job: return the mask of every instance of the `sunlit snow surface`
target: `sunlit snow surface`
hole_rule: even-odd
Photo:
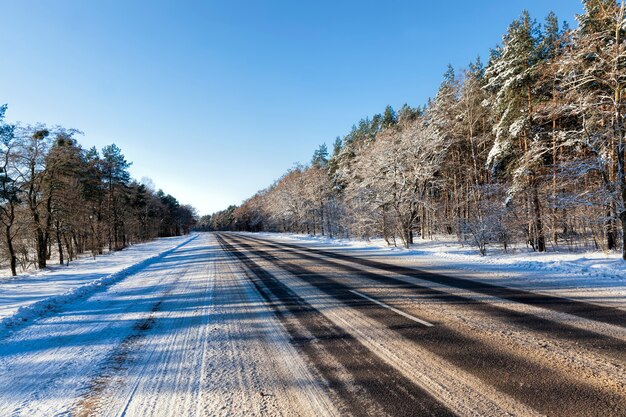
[[[88,257],[73,262],[68,266],[54,265],[45,270],[29,274],[12,277],[5,275],[0,277],[0,333],[22,320],[29,320],[46,310],[55,308],[55,304],[64,303],[79,296],[85,296],[103,284],[109,284],[130,268],[159,255],[175,247],[190,238],[186,237],[162,238],[152,242],[131,246],[121,251],[99,256],[95,259]]]
[[[621,253],[583,252],[572,252],[564,248],[551,249],[544,253],[533,252],[528,248],[514,248],[505,254],[500,247],[488,247],[488,256],[480,256],[474,247],[461,244],[449,237],[438,236],[431,240],[421,240],[416,237],[416,242],[408,250],[401,247],[401,241],[397,242],[398,247],[388,247],[382,239],[373,239],[369,241],[346,239],[331,239],[327,237],[292,234],[268,233],[257,234],[293,242],[306,241],[308,246],[349,251],[350,254],[374,257],[382,261],[399,262],[405,265],[434,272],[465,276],[471,279],[478,279],[496,284],[526,288],[600,303],[626,307],[626,261],[621,260]]]

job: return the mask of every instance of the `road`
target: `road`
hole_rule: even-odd
[[[626,358],[624,331],[626,313],[621,310],[450,277],[427,273],[378,261],[249,237],[223,234],[220,238],[223,246],[241,260],[251,272],[258,286],[267,288],[277,299],[276,304],[293,305],[293,300],[301,300],[318,315],[325,317],[355,337],[355,341],[369,348],[383,367],[391,364],[428,395],[416,396],[427,410],[434,410],[429,398],[436,399],[440,405],[457,414],[495,415],[510,412],[514,414],[575,415],[626,415],[626,399],[624,365]],[[378,402],[383,410],[394,415],[403,412],[396,409],[398,401]],[[346,367],[347,379],[369,381]],[[392,392],[404,391],[387,380],[384,387]],[[323,369],[325,361],[310,360]]]
[[[422,271],[358,253],[325,250],[247,234],[203,234],[101,292],[72,304],[0,339],[0,399],[0,415],[114,415],[123,416],[170,415],[287,415],[502,416],[506,415],[595,416],[626,416],[626,310],[608,307]]]

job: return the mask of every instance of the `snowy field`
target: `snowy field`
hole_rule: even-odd
[[[342,239],[286,233],[258,233],[276,239],[295,242],[305,242],[310,245],[342,250],[361,255],[384,258],[384,262],[394,262],[421,269],[490,282],[496,284],[529,289],[598,303],[626,308],[626,263],[618,253],[586,252],[574,252],[564,251],[539,253],[521,247],[505,253],[498,249],[490,248],[487,256],[480,256],[476,248],[458,243],[454,238],[438,236],[433,240],[423,240],[417,239],[410,249],[403,249],[398,241],[398,247],[388,247],[382,239],[373,239],[369,241]]]

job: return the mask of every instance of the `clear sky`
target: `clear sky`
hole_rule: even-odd
[[[371,1],[367,0],[262,1],[54,0],[0,0],[0,103],[9,103],[8,121],[41,122],[80,129],[86,134],[78,140],[86,147],[116,143],[133,164],[131,172],[135,178],[150,177],[157,186],[205,214],[236,204],[268,185],[298,161],[308,162],[314,149],[324,141],[330,145],[336,136],[345,134],[360,118],[381,112],[388,103],[396,109],[406,102],[414,106],[425,103],[436,91],[448,63],[460,69],[480,54],[486,62],[489,49],[499,42],[509,23],[525,8],[541,22],[550,9],[572,24],[583,8],[578,0]]]

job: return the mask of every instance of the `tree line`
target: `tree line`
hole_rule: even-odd
[[[131,178],[128,170],[131,164],[114,143],[99,151],[95,148],[83,149],[75,137],[81,133],[77,130],[41,125],[13,125],[5,121],[6,105],[0,107],[0,219],[2,239],[0,245],[1,264],[10,266],[12,275],[33,265],[44,269],[52,257],[57,257],[60,264],[68,263],[81,254],[88,252],[95,257],[107,249],[111,251],[122,249],[128,245],[160,237],[175,236],[188,233],[195,223],[196,213],[193,207],[181,204],[172,196],[160,190],[156,192],[151,188]]]
[[[293,167],[277,181],[241,204],[201,219],[206,228],[257,231],[283,231],[367,238],[380,235],[390,244],[402,243],[407,248],[417,234],[424,239],[441,232],[475,244],[483,255],[488,245],[501,245],[506,250],[511,243],[525,243],[538,252],[561,245],[572,248],[619,249],[626,255],[626,174],[624,164],[626,121],[626,25],[624,0],[584,0],[584,12],[577,16],[578,28],[571,29],[551,12],[540,25],[526,11],[511,23],[500,44],[492,50],[486,66],[478,59],[460,72],[449,67],[435,97],[420,107],[403,106],[397,112],[388,105],[384,112],[359,121],[348,134],[336,140],[330,152],[324,144],[316,150],[309,165]]]

